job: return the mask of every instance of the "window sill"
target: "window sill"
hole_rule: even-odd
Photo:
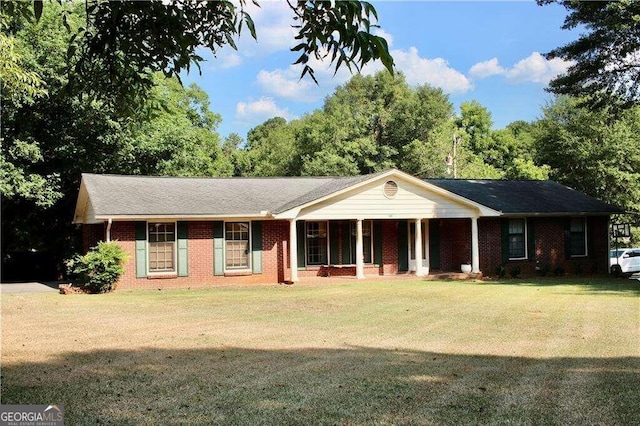
[[[166,273],[150,273],[147,275],[147,279],[173,279],[178,277],[177,273],[173,272],[170,272]]]
[[[240,270],[236,271],[225,271],[224,276],[226,277],[245,276],[249,276],[253,274],[251,270]]]
[[[527,261],[530,259],[526,258],[509,258],[508,261],[510,262]]]

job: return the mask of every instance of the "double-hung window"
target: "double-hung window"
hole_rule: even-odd
[[[324,222],[306,222],[306,259],[307,265],[327,265],[327,222],[323,221]]]
[[[587,256],[586,231],[586,218],[571,218],[570,227],[570,252],[571,256]]]
[[[509,260],[521,260],[527,258],[526,247],[526,218],[510,218],[508,226],[509,256]]]
[[[249,269],[250,237],[250,222],[225,222],[225,269],[230,270]]]
[[[175,272],[175,265],[176,225],[173,221],[166,223],[148,223],[148,243],[149,273],[160,272]]]

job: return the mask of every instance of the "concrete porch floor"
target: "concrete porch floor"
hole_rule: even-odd
[[[362,279],[358,279],[354,276],[328,276],[300,277],[298,282],[294,283],[288,282],[286,283],[295,285],[302,284],[333,284],[346,282],[349,283],[357,283],[387,281],[414,280],[435,281],[439,280],[462,281],[474,281],[482,279],[482,273],[467,273],[445,272],[437,272],[421,277],[417,277],[412,273],[406,273],[394,275],[368,275]]]

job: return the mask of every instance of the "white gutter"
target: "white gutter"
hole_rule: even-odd
[[[112,218],[109,218],[108,221],[106,231],[106,242],[110,242],[111,240],[111,234]]]

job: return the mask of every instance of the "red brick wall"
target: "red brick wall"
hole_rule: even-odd
[[[263,275],[271,280],[271,282],[283,282],[290,279],[290,267],[289,248],[288,244],[290,227],[288,221],[263,221],[262,233],[263,245]]]
[[[98,224],[88,224],[82,226],[82,249],[84,253],[88,252],[90,248],[96,246],[98,242],[103,240],[105,236],[105,224],[102,223]]]
[[[113,222],[111,229],[111,239],[116,242],[129,254],[124,266],[124,273],[117,284],[118,288],[126,288],[138,286],[135,271],[135,227],[134,222]]]
[[[276,283],[285,281],[285,269],[282,260],[286,257],[289,226],[287,221],[263,221],[263,273],[240,276],[213,276],[213,223],[208,222],[188,222],[188,277],[153,278],[136,278],[135,267],[135,226],[133,222],[114,222],[112,226],[112,240],[116,240],[130,254],[125,266],[125,272],[118,282],[118,288],[161,288],[203,286],[242,283]]]
[[[382,223],[382,233],[383,231],[382,242],[383,249],[382,258],[382,275],[394,275],[398,273],[398,221],[392,220],[384,220]]]
[[[537,217],[528,219],[533,221],[535,240],[535,257],[529,252],[529,259],[525,260],[508,262],[506,266],[507,274],[513,266],[519,266],[522,274],[529,275],[536,273],[536,264],[549,270],[549,274],[553,274],[558,268],[564,269],[565,273],[574,274],[580,267],[584,273],[606,273],[608,269],[608,218],[605,216],[587,217],[587,241],[588,253],[587,257],[575,257],[565,260],[564,229],[566,218],[560,217]],[[494,275],[496,267],[502,264],[501,224],[499,218],[481,218],[479,222],[480,254],[480,267],[485,275]]]
[[[445,271],[452,271],[459,272],[461,263],[469,263],[471,260],[471,219],[444,219],[441,221],[440,234],[440,270]]]
[[[478,218],[479,249],[479,266],[484,275],[493,275],[495,268],[502,263],[501,234],[501,222],[499,218]]]

